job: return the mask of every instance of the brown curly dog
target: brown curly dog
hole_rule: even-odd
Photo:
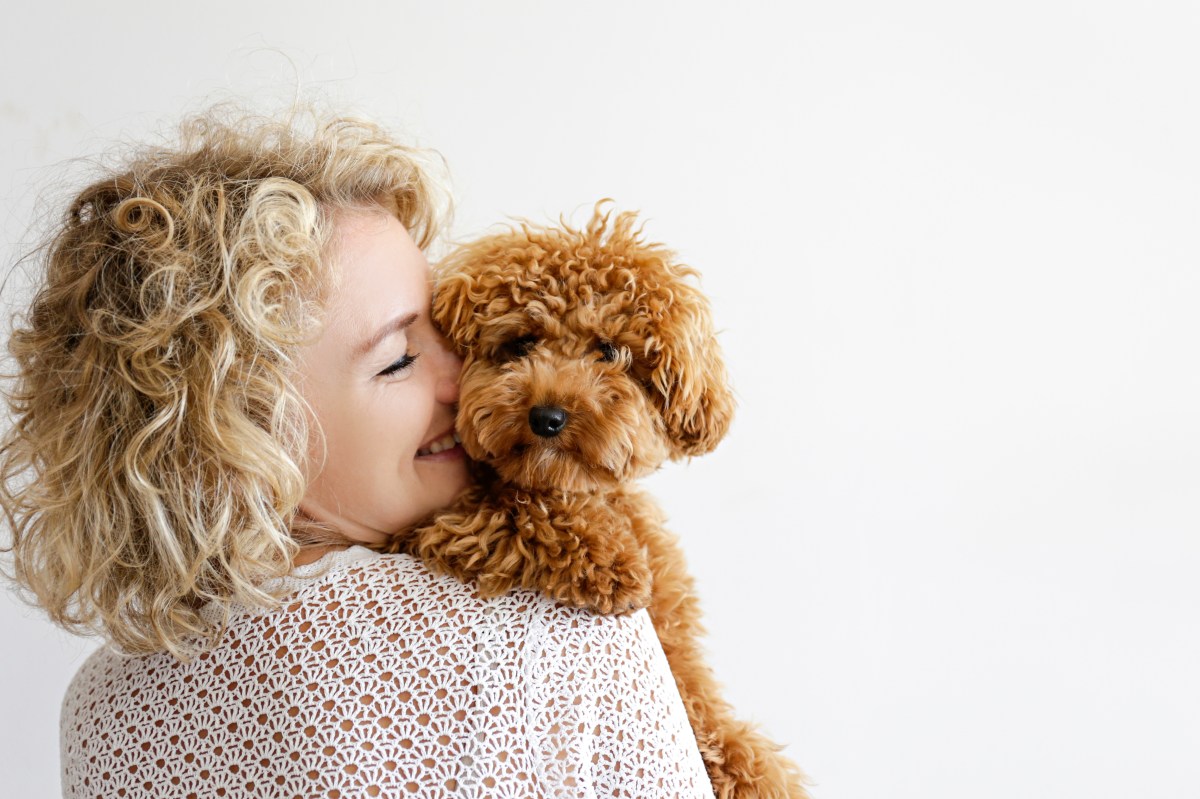
[[[802,772],[750,724],[736,720],[702,654],[699,603],[677,538],[663,527],[664,514],[632,481],[657,469],[664,461],[709,453],[727,432],[734,407],[707,300],[686,278],[697,275],[660,244],[642,242],[632,211],[617,215],[611,226],[601,200],[586,228],[522,226],[466,244],[441,264],[433,304],[434,320],[464,356],[457,427],[464,449],[476,463],[478,482],[447,510],[395,539],[390,551],[410,551],[437,570],[477,584],[482,596],[499,595],[516,586],[538,590],[562,602],[610,613],[647,607],[675,678],[717,797],[806,797]]]

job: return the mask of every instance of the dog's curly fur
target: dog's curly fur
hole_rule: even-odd
[[[516,586],[536,589],[560,601],[614,614],[646,606],[675,677],[717,797],[806,797],[803,773],[752,725],[736,720],[702,654],[699,603],[677,538],[665,529],[662,511],[631,482],[657,469],[663,461],[709,453],[727,432],[735,406],[705,296],[687,279],[697,274],[660,244],[643,242],[632,211],[611,218],[601,200],[586,228],[520,226],[461,247],[441,265],[433,305],[434,320],[464,357],[457,426],[465,450],[475,462],[477,481],[452,507],[394,539],[389,550],[413,552],[436,570],[476,583],[482,596],[499,595]]]

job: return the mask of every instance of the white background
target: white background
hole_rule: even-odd
[[[0,55],[0,195],[7,270],[51,183],[72,187],[70,159],[167,129],[180,114],[229,95],[286,97],[296,82],[379,118],[448,159],[459,204],[456,233],[469,234],[510,215],[583,219],[600,196],[644,212],[650,238],[668,243],[705,275],[741,405],[729,439],[711,456],[666,468],[649,481],[682,536],[707,609],[710,658],[740,714],[759,721],[815,779],[817,798],[1200,797],[1200,503],[1199,321],[1200,19],[1195,4],[1083,2],[830,2],[769,5],[635,2],[141,3],[12,4],[5,10]],[[71,639],[7,597],[0,602],[0,795],[30,797],[57,793],[57,711],[65,683],[93,644]],[[3,289],[6,313],[22,300],[17,277]]]

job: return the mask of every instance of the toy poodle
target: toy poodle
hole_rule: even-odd
[[[524,224],[462,246],[439,266],[432,317],[463,357],[457,432],[476,469],[475,482],[452,507],[396,538],[389,549],[414,553],[434,569],[477,584],[482,596],[499,595],[514,587],[534,589],[565,603],[614,614],[646,606],[676,681],[717,797],[806,797],[803,773],[751,724],[736,720],[702,654],[699,602],[676,536],[664,528],[665,514],[633,483],[665,462],[711,452],[729,429],[734,404],[707,299],[688,279],[697,275],[660,244],[643,242],[632,211],[612,216],[601,200],[585,229]]]

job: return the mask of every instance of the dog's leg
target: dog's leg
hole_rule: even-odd
[[[627,519],[614,514],[602,499],[583,494],[549,496],[522,491],[471,489],[450,508],[401,537],[391,546],[392,551],[408,551],[435,570],[478,585],[480,596],[498,596],[516,587],[536,590],[561,602],[606,613],[622,613],[648,605],[652,578],[644,555]]]
[[[737,720],[730,705],[722,697],[719,683],[704,660],[700,640],[704,633],[698,599],[677,537],[664,528],[662,512],[647,496],[629,493],[618,504],[633,521],[635,535],[645,547],[653,579],[653,595],[648,609],[674,676],[718,799],[807,799],[806,778],[793,762],[780,754],[781,748],[749,723]]]

